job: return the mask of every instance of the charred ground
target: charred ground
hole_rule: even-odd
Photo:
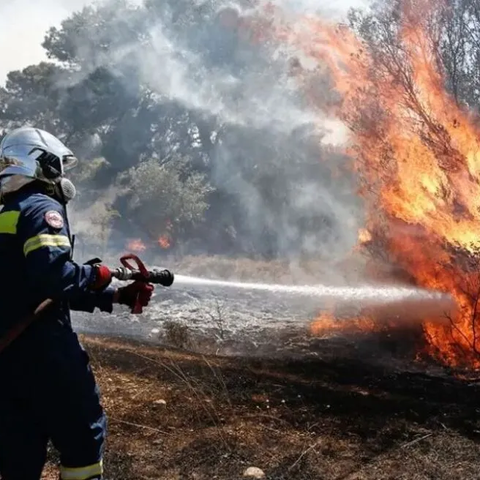
[[[373,362],[347,350],[344,356],[339,355],[339,341],[331,348],[324,341],[315,358],[225,358],[194,354],[138,342],[98,337],[85,337],[84,342],[89,352],[103,393],[104,403],[110,418],[110,433],[106,459],[107,479],[193,479],[240,479],[248,466],[258,466],[271,480],[294,479],[477,479],[480,465],[478,402],[480,387],[476,384],[445,375],[432,375],[395,366],[390,360]],[[50,464],[45,479],[54,478]]]

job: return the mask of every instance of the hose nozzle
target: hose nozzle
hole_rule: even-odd
[[[155,269],[149,272],[148,282],[154,284],[159,284],[166,287],[170,287],[174,282],[174,274],[167,269],[163,270]]]
[[[142,272],[139,270],[131,270],[124,267],[120,267],[111,272],[112,276],[122,281],[141,281],[164,286],[169,288],[174,282],[174,274],[168,270],[163,270],[155,269]]]
[[[129,281],[129,280],[145,282],[161,285],[169,288],[174,282],[174,274],[168,270],[164,269],[164,270],[157,269],[149,270],[145,267],[144,263],[134,254],[128,254],[121,258],[122,267],[119,267],[111,272],[112,276],[122,281]],[[134,265],[128,261],[133,261],[136,265],[136,269]]]

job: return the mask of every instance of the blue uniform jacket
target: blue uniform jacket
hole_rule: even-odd
[[[101,292],[92,292],[89,287],[94,279],[93,267],[89,265],[79,265],[72,260],[72,243],[65,208],[51,197],[27,187],[25,191],[21,191],[7,201],[0,213],[0,337],[15,324],[21,321],[46,299],[50,298],[56,301],[54,306],[44,316],[61,322],[71,328],[70,309],[91,312],[98,308],[111,313],[114,289],[109,287]]]

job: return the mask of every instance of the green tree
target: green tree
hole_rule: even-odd
[[[30,66],[20,71],[13,71],[8,74],[5,87],[0,90],[1,115],[0,120],[3,129],[11,129],[28,123],[54,132],[58,135],[68,134],[70,130],[68,126],[58,115],[58,110],[63,99],[64,90],[62,84],[66,72],[62,67],[45,62]]]
[[[130,217],[147,232],[151,238],[156,239],[165,234],[175,238],[203,222],[208,208],[208,196],[212,189],[202,174],[190,171],[187,160],[180,158],[176,158],[171,161],[163,164],[154,159],[147,160],[132,168],[120,179],[126,190]]]

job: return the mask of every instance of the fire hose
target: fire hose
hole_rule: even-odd
[[[139,257],[133,254],[127,254],[120,259],[122,266],[115,269],[111,270],[112,277],[120,281],[137,281],[169,287],[174,283],[174,274],[168,270],[157,270],[159,269],[148,270]],[[53,299],[46,299],[35,309],[33,313],[25,318],[6,333],[0,340],[0,354],[4,350],[14,341],[34,322],[41,317],[43,313],[51,307],[55,302]],[[143,310],[138,298],[132,310],[132,314],[141,314]],[[136,264],[133,266],[130,260]]]

